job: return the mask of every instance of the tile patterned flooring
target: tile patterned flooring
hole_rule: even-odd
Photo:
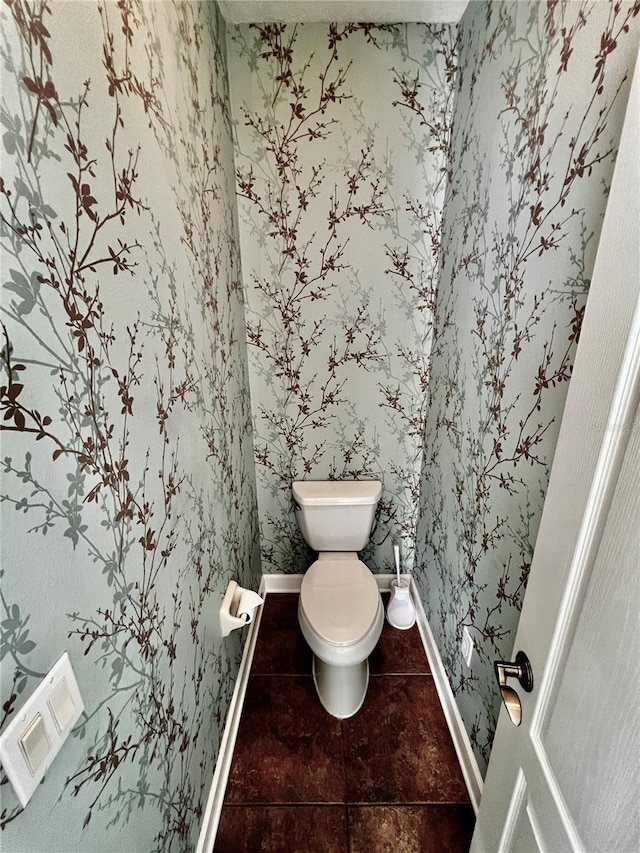
[[[474,825],[474,815],[417,629],[398,631],[385,624],[380,642],[370,658],[370,683],[364,706],[354,717],[339,722],[325,712],[317,698],[311,675],[311,654],[298,628],[296,594],[267,594],[215,846],[216,853],[409,853],[467,853]]]

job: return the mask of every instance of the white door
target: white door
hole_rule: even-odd
[[[522,723],[516,728],[502,707],[471,849],[473,853],[563,853],[568,850],[595,853],[638,853],[640,846],[640,420],[638,405],[640,397],[640,71],[637,65],[579,345],[514,650],[526,652],[533,670],[534,688],[527,694],[513,677],[507,681],[521,699]]]

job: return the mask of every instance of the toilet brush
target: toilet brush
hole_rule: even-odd
[[[412,627],[415,623],[415,610],[410,597],[409,581],[402,581],[400,574],[400,550],[399,545],[394,544],[394,555],[397,579],[391,582],[391,592],[390,599],[387,609],[387,620],[391,626],[401,630],[406,630]]]

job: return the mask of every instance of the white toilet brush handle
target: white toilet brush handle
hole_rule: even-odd
[[[393,549],[394,547],[394,555],[396,571],[398,584],[400,584],[400,548],[398,544],[394,544]]]

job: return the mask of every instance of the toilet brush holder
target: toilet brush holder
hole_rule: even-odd
[[[408,630],[415,624],[416,618],[415,609],[410,596],[409,582],[405,580],[393,580],[391,583],[391,593],[386,616],[387,620],[392,627],[402,630]]]
[[[252,622],[257,608],[263,603],[263,599],[256,592],[242,588],[234,581],[230,581],[220,609],[220,624],[222,637],[228,636],[232,631],[246,626]]]

